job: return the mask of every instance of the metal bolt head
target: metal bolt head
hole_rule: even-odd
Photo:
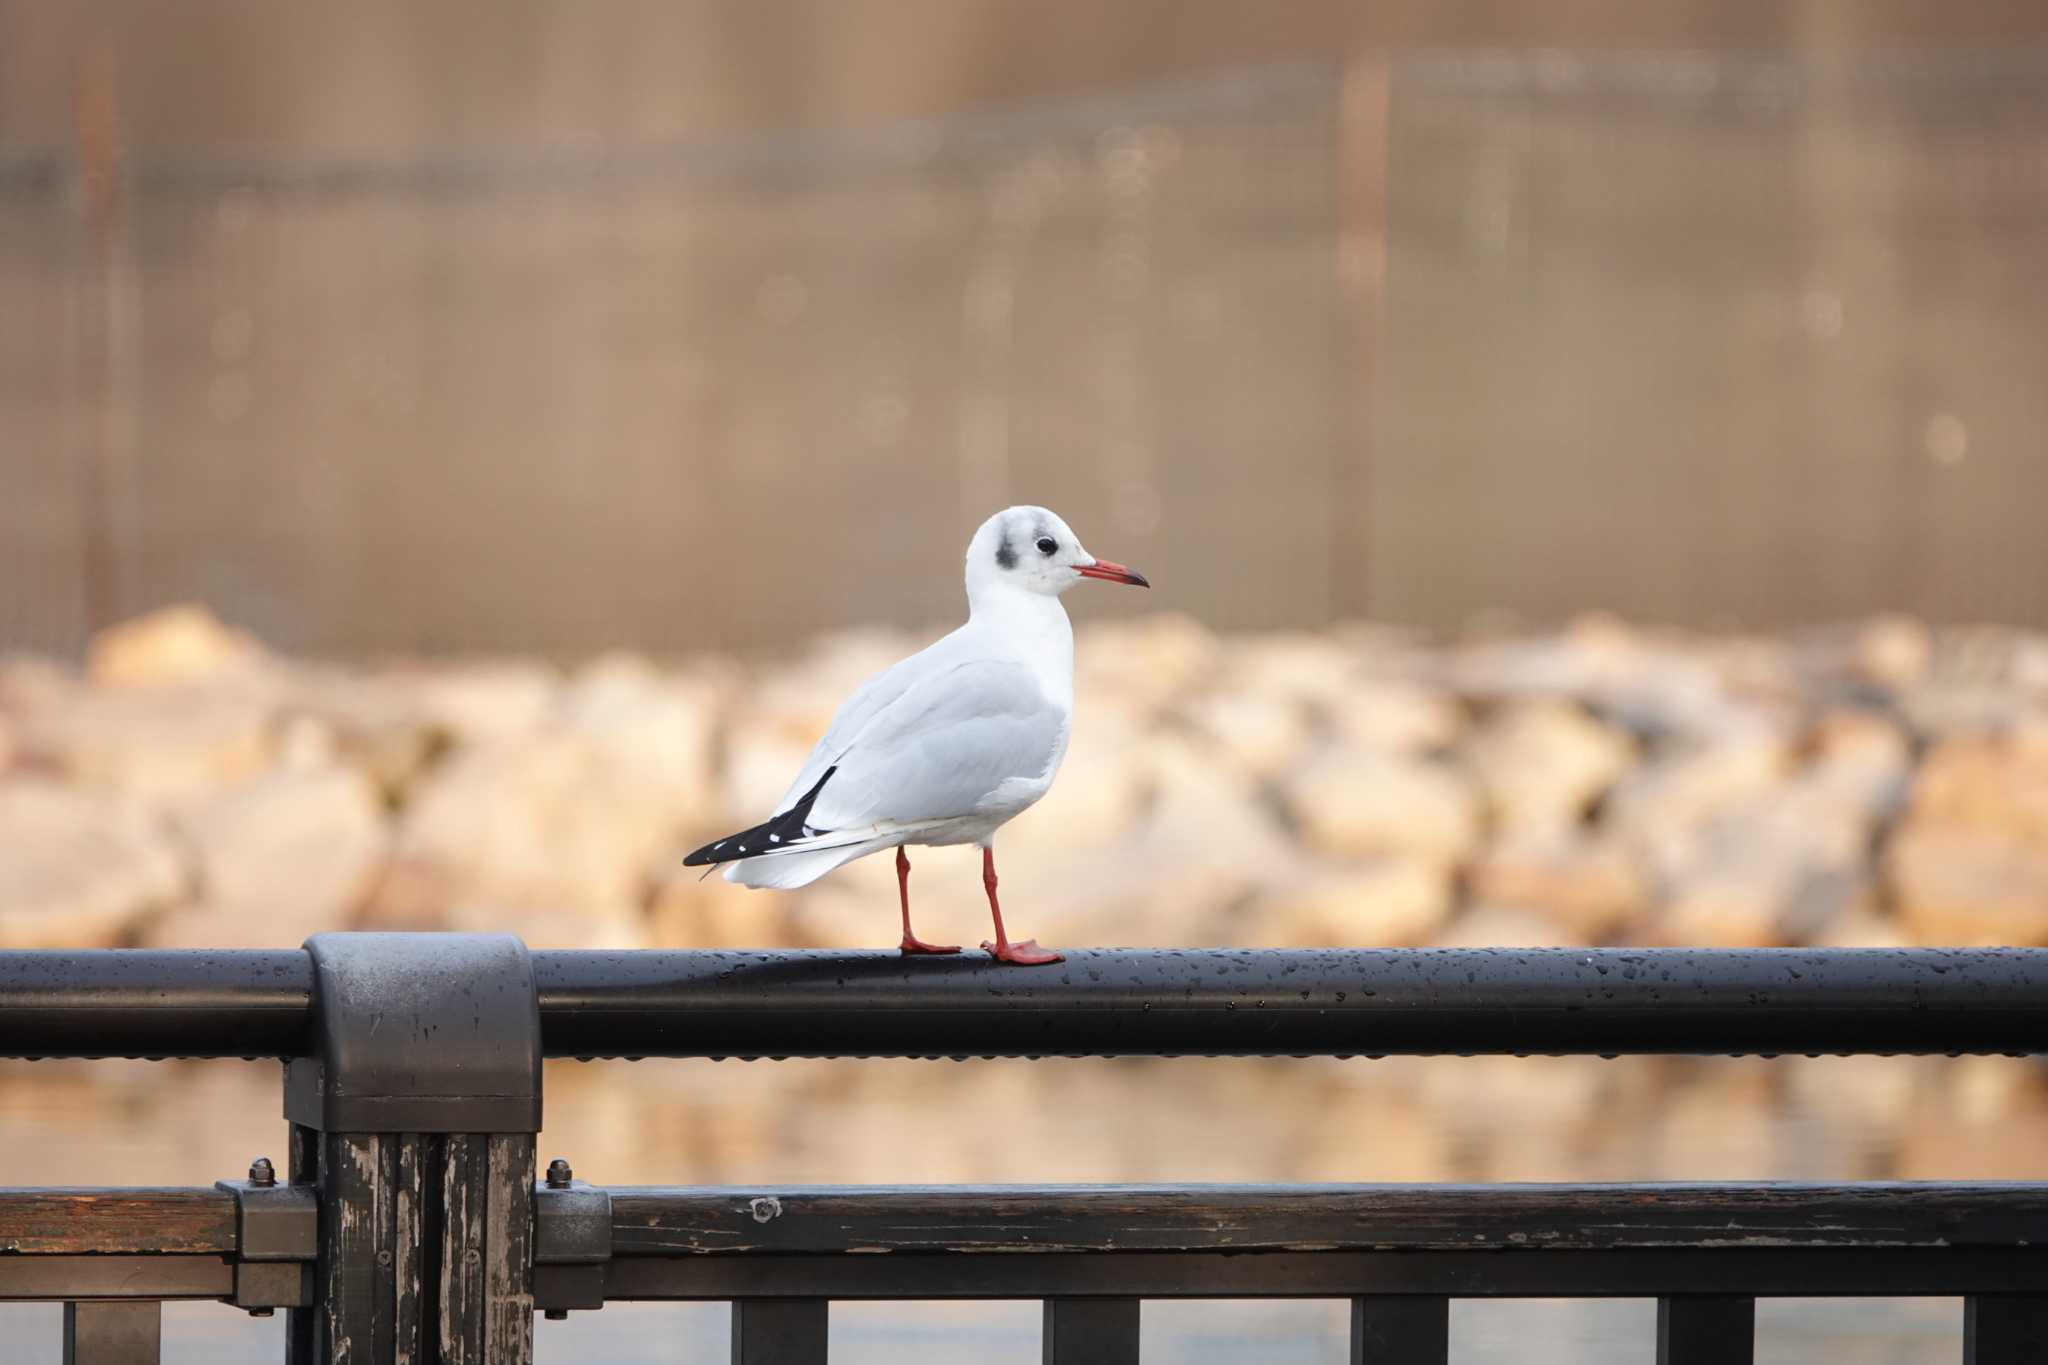
[[[254,1307],[247,1310],[248,1316],[255,1318],[268,1318],[274,1316],[275,1311],[274,1307]]]
[[[543,1312],[547,1321],[565,1321],[568,1316],[568,1310],[562,1309],[548,1309]]]
[[[546,1183],[551,1188],[568,1188],[573,1182],[573,1172],[569,1162],[562,1158],[555,1158],[549,1164],[546,1174]]]
[[[276,1173],[272,1161],[267,1157],[258,1156],[251,1164],[249,1171],[249,1181],[252,1185],[268,1187],[276,1185]]]

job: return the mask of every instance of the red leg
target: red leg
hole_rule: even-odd
[[[1017,965],[1042,965],[1064,961],[1061,954],[1040,948],[1033,938],[1013,944],[1007,941],[997,895],[997,877],[993,863],[992,848],[985,847],[983,878],[997,937],[993,943],[984,941],[982,947],[998,960]]]
[[[902,953],[906,955],[959,953],[959,945],[937,945],[925,943],[914,936],[910,923],[907,886],[910,869],[910,864],[903,847],[899,845],[895,854],[901,904],[903,938],[900,946]]]

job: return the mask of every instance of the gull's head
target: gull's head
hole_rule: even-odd
[[[966,560],[966,583],[971,603],[984,593],[1008,588],[1055,597],[1085,577],[1149,588],[1146,578],[1126,566],[1092,556],[1064,520],[1044,507],[1018,505],[997,513],[982,524],[969,544]]]

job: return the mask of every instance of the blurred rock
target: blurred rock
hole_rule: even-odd
[[[1443,676],[1455,690],[1466,695],[1495,700],[1534,696],[1568,697],[1591,701],[1608,693],[1644,667],[1642,643],[1628,627],[1608,617],[1584,617],[1564,634],[1473,642],[1448,652]]]
[[[1924,624],[1912,618],[1888,615],[1869,622],[1856,633],[1853,654],[1853,671],[1862,681],[1886,688],[1899,689],[1916,682],[1926,674],[1931,654],[1931,638]]]
[[[477,744],[535,733],[554,717],[561,681],[554,670],[538,662],[506,659],[469,661],[458,664],[411,665],[386,672],[380,679],[434,730],[456,743]]]
[[[1795,783],[1672,834],[1658,844],[1655,862],[1663,886],[1658,941],[1684,945],[1765,946],[1806,942],[1837,917],[1868,901],[1867,863],[1872,824],[1864,810],[1836,799],[1826,788]]]
[[[381,866],[389,840],[376,790],[360,771],[333,767],[278,771],[190,804],[175,815],[175,827],[197,865],[197,893],[193,903],[151,924],[150,943],[168,947],[296,947],[314,932],[350,927]]]
[[[0,715],[16,717],[58,705],[73,695],[80,685],[70,671],[52,661],[35,656],[17,655],[0,655]]]
[[[458,901],[450,906],[444,918],[446,928],[457,931],[512,933],[534,949],[619,950],[652,947],[646,920],[637,905],[582,906],[576,914],[564,914],[548,907],[522,904],[502,905],[484,901]]]
[[[105,687],[186,683],[248,672],[265,662],[265,652],[251,635],[225,626],[212,612],[201,606],[187,604],[167,607],[100,631],[89,644],[87,673],[92,682]]]
[[[1909,821],[1917,827],[1952,827],[2001,832],[2022,843],[2048,844],[2048,744],[2024,735],[2018,739],[1976,737],[1952,738],[1932,746],[1911,783]]]
[[[1487,800],[1496,824],[1504,828],[1574,826],[1632,762],[1635,746],[1627,736],[1596,721],[1577,706],[1551,699],[1513,703],[1488,719],[1467,743],[1466,760]]]
[[[201,682],[171,682],[145,688],[79,690],[54,704],[34,710],[20,719],[19,748],[24,761],[85,788],[126,795],[151,803],[174,803],[253,776],[269,766],[275,690],[270,683],[237,677]]]
[[[1649,908],[1652,892],[1645,872],[1628,849],[1612,839],[1601,839],[1575,829],[1531,829],[1506,836],[1489,847],[1475,863],[1471,878],[1473,895],[1480,903],[1537,912],[1552,925],[1551,934],[1566,942],[1598,942]]]
[[[1287,805],[1307,844],[1319,852],[1343,856],[1365,854],[1409,854],[1448,868],[1472,854],[1479,836],[1479,805],[1473,790],[1453,768],[1426,760],[1356,751],[1339,751],[1320,758],[1292,780],[1286,792]]]
[[[1994,627],[1931,633],[1904,617],[1783,636],[1694,636],[1591,615],[1562,632],[1438,642],[1412,631],[1360,626],[1225,639],[1175,615],[1091,625],[1079,631],[1076,728],[1061,776],[1044,802],[1002,832],[998,861],[1013,929],[1049,943],[1614,942],[1720,943],[2048,942],[2048,636]],[[755,893],[682,873],[680,853],[771,811],[846,695],[937,633],[868,628],[822,636],[785,662],[752,669],[710,657],[677,669],[617,653],[562,672],[536,659],[462,660],[365,669],[282,660],[199,609],[177,608],[124,624],[96,640],[86,677],[38,659],[0,658],[0,778],[73,804],[74,853],[126,830],[127,866],[157,869],[107,885],[82,869],[63,894],[108,909],[76,918],[88,940],[289,943],[330,924],[523,926],[549,942],[873,945],[895,941],[895,884],[889,857],[867,858],[793,894]],[[974,849],[915,851],[920,932],[973,945],[989,932]],[[21,885],[30,841],[11,838]],[[59,865],[36,854],[37,885]]]
[[[1308,742],[1308,727],[1301,704],[1285,697],[1233,693],[1211,694],[1197,698],[1186,707],[1185,714],[1224,758],[1253,778],[1264,780],[1274,778],[1294,763]]]
[[[666,676],[638,657],[613,654],[580,671],[561,700],[561,724],[570,733],[593,743],[626,775],[663,799],[675,823],[703,817],[710,807],[716,702],[708,686],[694,679]]]
[[[817,638],[789,665],[766,670],[756,677],[743,698],[747,720],[786,732],[789,742],[801,745],[805,752],[822,736],[840,705],[859,687],[900,660],[933,642],[937,635],[916,635],[891,629],[871,628],[834,632]]]
[[[1925,1065],[1930,1059],[1890,1057],[1828,1057],[1789,1059],[1785,1071],[1788,1090],[1797,1102],[1814,1114],[1846,1119],[1856,1125],[1874,1128],[1896,1124],[1917,1106],[1937,1101],[1941,1074]],[[1953,1063],[1944,1058],[1936,1064],[1945,1069]],[[1861,1173],[1844,1172],[1865,1179]]]
[[[1879,912],[1872,898],[1850,908],[1839,917],[1809,937],[1813,947],[1904,947],[1913,945],[1913,938],[1898,921]]]
[[[1219,693],[1296,703],[1301,706],[1330,705],[1351,696],[1358,687],[1359,660],[1353,650],[1332,636],[1307,633],[1250,636],[1225,643],[1221,649],[1222,669],[1214,684]]]
[[[2048,946],[2048,849],[2028,842],[2009,828],[1960,826],[1915,822],[1901,829],[1890,842],[1883,862],[1900,921],[1918,942],[1930,944]]]
[[[393,806],[402,802],[408,789],[448,736],[412,692],[379,674],[361,674],[337,667],[294,667],[287,676],[281,701],[283,725],[317,726],[336,756],[364,772],[376,786],[382,799]]]
[[[1463,948],[1498,947],[1561,947],[1584,946],[1590,941],[1572,928],[1549,915],[1518,906],[1481,903],[1457,915],[1448,928],[1435,933],[1430,941],[1437,946]]]
[[[466,904],[559,909],[564,912],[602,914],[614,905],[641,903],[657,855],[672,854],[684,810],[674,785],[584,734],[554,731],[458,750],[424,779],[402,817],[392,863],[370,909],[379,922],[419,926],[443,923],[451,907]]]
[[[1614,786],[1603,822],[1655,851],[1717,814],[1758,799],[1769,793],[1786,773],[1790,760],[1790,748],[1780,735],[1761,729],[1709,743],[1681,745],[1632,770]]]
[[[1136,717],[1149,719],[1205,687],[1218,667],[1222,651],[1215,636],[1191,617],[1172,613],[1134,619],[1092,623],[1076,633],[1076,693],[1093,705],[1117,705]]]
[[[1776,883],[1739,874],[1692,883],[1675,892],[1658,917],[1646,941],[1657,946],[1750,948],[1782,946],[1786,941],[1779,927],[1779,903],[1785,890]]]
[[[1457,741],[1465,726],[1465,712],[1454,697],[1415,684],[1392,680],[1362,681],[1342,693],[1325,699],[1322,704],[1340,743],[1360,750],[1423,754],[1445,750]]]
[[[718,869],[706,876],[701,868],[683,868],[678,860],[660,878],[654,894],[647,929],[650,946],[680,949],[732,949],[800,946],[789,925],[790,897],[768,892],[757,892],[726,882]]]
[[[697,830],[708,839],[756,824],[771,814],[803,765],[820,735],[801,738],[782,726],[751,715],[736,721],[725,730],[723,771],[718,793],[720,813]]]
[[[1855,808],[1877,821],[1891,818],[1903,804],[1914,771],[1910,739],[1888,718],[1872,711],[1843,709],[1826,712],[1814,727],[1812,764],[1799,776],[1800,785],[1824,794],[1827,799]]]
[[[1062,850],[1122,845],[1139,822],[1160,782],[1183,771],[1175,765],[1198,761],[1180,738],[1170,742],[1171,753],[1162,752],[1161,743],[1117,710],[1083,706],[1075,715],[1071,739],[1056,781],[1041,801],[1003,830],[1004,847],[1030,857],[1058,858]]]
[[[1395,947],[1427,943],[1449,920],[1453,904],[1450,874],[1442,864],[1414,856],[1390,855],[1351,864],[1308,868],[1261,895],[1249,914],[1247,942],[1298,947]]]
[[[157,824],[132,802],[68,789],[44,780],[21,778],[0,783],[0,948],[64,948],[116,946],[129,940],[143,919],[168,907],[185,896],[187,876],[174,848]]]
[[[1951,737],[1932,746],[1912,781],[1909,809],[1886,849],[1884,868],[1901,923],[1920,941],[1968,944],[2048,944],[2048,742],[2038,729],[2024,728],[2001,739],[1982,736]]]

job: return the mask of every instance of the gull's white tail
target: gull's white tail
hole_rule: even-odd
[[[896,838],[873,839],[816,849],[802,850],[744,859],[726,864],[723,875],[729,882],[753,888],[792,889],[806,885],[848,862],[901,841]]]

